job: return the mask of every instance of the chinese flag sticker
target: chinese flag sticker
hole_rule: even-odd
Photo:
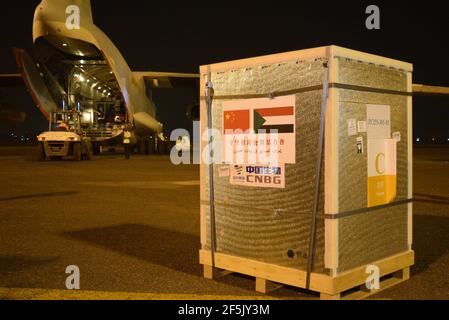
[[[223,129],[225,134],[227,133],[231,134],[234,132],[228,132],[231,131],[240,130],[244,132],[250,129],[250,109],[246,110],[236,110],[226,111],[223,113],[224,121]]]

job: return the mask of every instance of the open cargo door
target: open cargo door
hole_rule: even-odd
[[[46,118],[49,119],[51,113],[57,111],[57,106],[38,70],[34,61],[31,57],[25,50],[21,49],[13,48],[17,63],[23,79],[27,88],[36,104]]]

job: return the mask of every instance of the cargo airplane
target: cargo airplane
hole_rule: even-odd
[[[90,137],[94,144],[120,137],[125,127],[132,127],[136,137],[153,136],[162,136],[162,125],[157,119],[155,103],[151,100],[152,90],[163,88],[189,87],[197,90],[199,82],[199,75],[155,72],[133,72],[118,49],[108,37],[94,24],[90,0],[42,0],[35,10],[33,26],[33,36],[34,52],[33,57],[21,49],[14,49],[15,57],[25,84],[34,101],[44,116],[54,125],[64,122],[73,124],[75,113],[79,123],[78,128],[85,136]],[[9,80],[13,83],[17,81],[17,75],[3,75],[2,82]],[[190,107],[190,112],[198,116],[198,111]]]

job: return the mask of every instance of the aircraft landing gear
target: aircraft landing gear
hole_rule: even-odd
[[[96,143],[95,143],[93,144],[92,145],[92,151],[93,155],[100,155],[101,151],[101,147],[100,144]]]

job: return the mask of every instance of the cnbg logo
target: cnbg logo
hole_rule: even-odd
[[[247,166],[246,169],[247,177],[246,175],[247,182],[252,183],[275,184],[279,185],[283,182],[281,181],[282,171],[282,167],[254,166]]]

